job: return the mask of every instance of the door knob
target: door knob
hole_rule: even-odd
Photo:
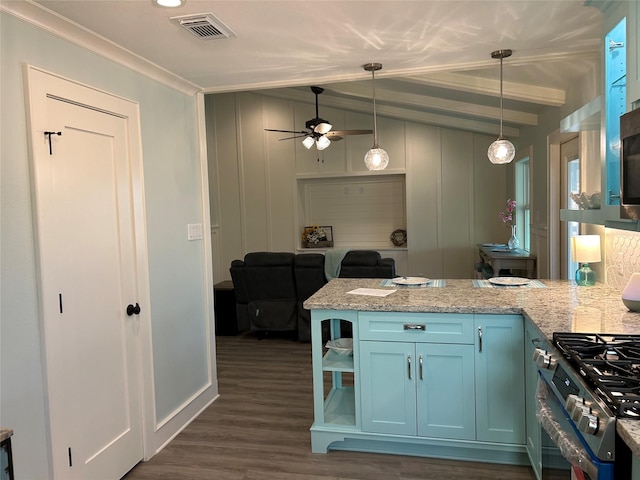
[[[140,313],[140,307],[138,303],[136,303],[135,306],[131,304],[128,305],[126,311],[126,312],[128,316],[137,315]]]

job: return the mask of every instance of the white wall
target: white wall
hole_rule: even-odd
[[[154,450],[185,423],[180,416],[204,390],[211,399],[217,394],[214,353],[207,330],[212,322],[210,310],[212,293],[207,284],[210,259],[203,242],[186,242],[187,223],[202,223],[206,230],[209,226],[207,193],[203,192],[198,141],[197,96],[182,93],[2,11],[0,15],[1,77],[1,204],[0,259],[1,263],[0,372],[0,425],[14,429],[13,448],[16,478],[35,479],[51,478],[40,324],[37,302],[35,240],[33,228],[23,78],[23,64],[28,63],[134,101],[140,104],[150,276],[151,303],[152,321],[155,408],[157,435],[149,440]],[[161,428],[165,422],[174,432]]]

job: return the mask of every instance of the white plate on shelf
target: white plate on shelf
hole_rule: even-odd
[[[423,277],[397,277],[391,280],[393,284],[399,285],[412,286],[426,284],[431,280]]]
[[[328,341],[325,346],[329,349],[340,355],[353,355],[353,338],[336,338],[338,339]]]
[[[529,284],[531,280],[527,278],[519,277],[493,277],[488,279],[490,283],[497,285],[508,286],[520,286]]]

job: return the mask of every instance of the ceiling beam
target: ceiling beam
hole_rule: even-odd
[[[467,92],[499,97],[500,87],[500,81],[498,80],[455,73],[440,72],[421,77],[403,77],[396,80],[422,85],[433,86]],[[565,100],[565,94],[564,90],[525,84],[509,82],[503,82],[503,96],[508,99],[556,107],[564,106]]]
[[[390,103],[416,109],[424,109],[474,117],[484,118],[494,120],[500,120],[500,108],[480,105],[468,102],[464,102],[425,95],[413,94],[376,86],[376,100],[382,103]],[[371,88],[367,85],[366,90],[361,84],[347,83],[326,85],[326,89],[339,94],[362,98],[371,98]],[[537,126],[539,117],[535,114],[514,110],[503,109],[503,121],[516,124],[530,126]]]
[[[376,114],[401,120],[457,129],[485,134],[499,135],[499,125],[495,122],[490,122],[439,114],[399,107],[376,104]],[[337,108],[361,113],[372,114],[372,106],[370,101],[362,101],[352,98],[339,97],[330,95],[327,91],[321,95],[319,102],[322,109],[322,106]],[[315,99],[311,93],[296,89],[275,89],[271,90],[261,90],[253,93],[308,103],[315,103]],[[508,137],[519,137],[520,129],[504,125],[503,130],[504,135]]]

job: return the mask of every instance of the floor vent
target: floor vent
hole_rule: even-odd
[[[227,38],[236,36],[234,32],[220,20],[211,13],[206,13],[175,17],[170,18],[199,38],[208,39]]]

